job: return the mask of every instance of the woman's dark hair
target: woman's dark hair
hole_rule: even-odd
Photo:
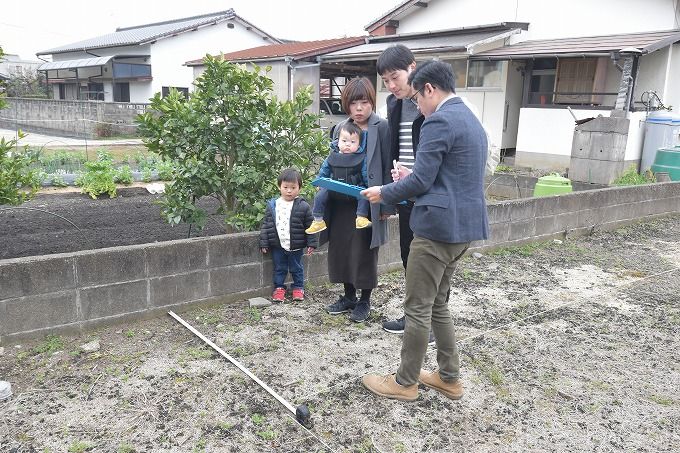
[[[407,70],[410,65],[415,62],[414,54],[405,46],[401,44],[397,44],[387,48],[382,52],[377,61],[376,66],[377,73],[382,76],[386,71],[403,70]]]
[[[376,101],[376,94],[374,86],[368,78],[364,77],[352,78],[345,86],[342,92],[341,99],[341,103],[344,111],[349,114],[349,107],[351,103],[355,101],[366,100],[371,104],[373,109],[375,109]]]
[[[280,188],[283,182],[288,182],[290,183],[297,182],[299,187],[302,187],[302,178],[299,172],[294,168],[285,168],[280,174],[277,180],[277,184]]]
[[[455,93],[455,76],[451,65],[438,60],[429,60],[419,64],[413,72],[409,75],[408,82],[416,90],[421,90],[427,82],[437,88],[444,91]]]
[[[356,134],[357,135],[361,138],[362,132],[361,128],[351,121],[347,121],[342,124],[340,131],[344,131],[352,135]]]

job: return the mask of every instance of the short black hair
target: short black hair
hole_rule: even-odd
[[[345,131],[351,135],[357,134],[360,138],[362,134],[362,129],[352,121],[346,121],[345,123],[341,125],[340,131]]]
[[[277,180],[277,183],[280,188],[283,182],[287,182],[291,183],[293,182],[297,182],[299,187],[302,187],[302,178],[300,173],[294,168],[285,168],[280,174]]]
[[[341,98],[341,103],[344,111],[349,114],[351,102],[358,101],[364,100],[369,102],[374,110],[375,109],[376,101],[376,93],[372,82],[366,77],[359,77],[357,78],[353,78],[347,82],[342,91]]]
[[[422,89],[427,82],[433,86],[443,91],[455,93],[455,76],[451,65],[447,63],[437,60],[428,60],[418,65],[414,71],[409,76],[408,81],[411,86],[418,91]]]
[[[389,47],[382,52],[377,61],[376,66],[377,73],[381,75],[388,71],[401,70],[407,70],[410,65],[415,62],[415,58],[410,49],[400,43]]]

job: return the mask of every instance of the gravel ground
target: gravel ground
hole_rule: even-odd
[[[675,216],[588,237],[539,243],[463,259],[455,274],[450,305],[458,331],[466,396],[455,403],[424,387],[417,402],[406,403],[377,398],[363,389],[359,379],[366,372],[391,372],[396,369],[401,338],[381,331],[380,321],[399,315],[403,286],[403,273],[381,275],[371,316],[365,324],[354,324],[344,316],[328,316],[322,308],[338,296],[338,285],[308,288],[308,301],[252,310],[243,302],[182,313],[183,317],[294,404],[308,403],[315,425],[311,431],[300,427],[279,403],[170,317],[110,327],[72,337],[52,337],[18,345],[5,345],[0,355],[0,379],[11,381],[15,396],[0,404],[0,451],[103,452],[161,451],[310,451],[381,452],[522,451],[680,451],[680,216]],[[436,350],[430,349],[424,367],[434,369]],[[83,352],[82,345],[94,341],[96,351]]]

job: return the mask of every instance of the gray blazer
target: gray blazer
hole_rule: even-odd
[[[410,219],[410,227],[416,236],[447,243],[463,243],[488,238],[488,222],[483,186],[487,146],[486,134],[480,122],[459,97],[449,100],[423,122],[413,172],[402,180],[384,186],[381,191],[384,201],[392,204],[415,197],[415,202]]]
[[[374,113],[368,119],[367,141],[366,150],[366,162],[368,181],[368,186],[379,186],[392,181],[391,174],[390,134],[387,120],[381,118]],[[394,215],[396,211],[394,205],[376,204],[371,204],[372,238],[370,248],[378,247],[386,243],[388,239],[387,222],[380,220],[380,214]],[[344,122],[353,120],[347,119],[334,127],[332,139],[336,140],[339,135],[340,127]]]

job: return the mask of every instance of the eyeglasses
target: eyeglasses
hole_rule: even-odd
[[[418,106],[418,104],[416,99],[418,94],[422,92],[422,91],[425,87],[423,85],[423,87],[415,92],[409,99],[417,108]]]

